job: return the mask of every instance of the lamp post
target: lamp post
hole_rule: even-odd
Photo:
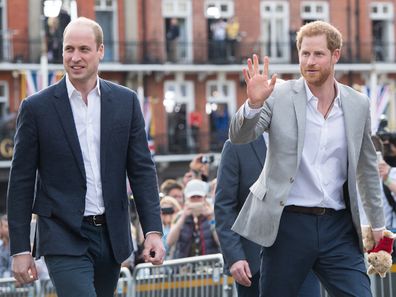
[[[45,23],[45,19],[48,17],[56,17],[59,15],[62,4],[62,0],[45,0],[43,3],[43,17],[41,29],[41,49],[40,66],[42,82],[42,88],[48,87],[48,56],[46,40]]]

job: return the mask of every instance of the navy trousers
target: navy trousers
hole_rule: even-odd
[[[110,243],[109,236],[105,225],[99,226],[95,226],[83,221],[82,234],[89,239],[89,247],[86,253],[81,256],[53,255],[44,257],[49,273],[51,279],[55,287],[58,297],[113,297],[119,276],[120,270],[120,266],[114,258]]]
[[[305,279],[301,287],[299,292],[298,297],[320,297],[320,284],[318,279],[314,273],[311,270],[308,275]],[[237,291],[238,293],[238,297],[259,297],[260,272],[258,272],[252,277],[251,281],[252,283],[250,287],[246,287],[237,283],[236,284]]]
[[[357,235],[352,222],[351,216],[348,210],[342,210],[330,214],[322,215],[313,215],[284,211],[281,218],[278,236],[274,244],[270,247],[263,247],[261,255],[261,264],[260,297],[293,297],[297,296],[303,282],[308,273],[312,269],[331,296],[342,297],[371,297],[370,281],[367,275],[363,255],[359,247]]]

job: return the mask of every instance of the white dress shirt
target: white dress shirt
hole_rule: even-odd
[[[100,154],[101,106],[100,93],[99,78],[97,78],[96,86],[88,95],[87,104],[83,101],[81,93],[74,88],[66,74],[66,84],[75,124],[82,153],[86,177],[86,182],[87,190],[86,195],[84,216],[103,214],[105,210],[102,193],[102,187],[100,169]]]
[[[318,110],[318,99],[314,96],[305,81],[305,85],[307,96],[305,137],[300,165],[297,171],[294,182],[288,197],[286,205],[294,205],[312,207],[323,207],[332,208],[336,210],[345,209],[345,204],[343,194],[343,185],[347,179],[347,143],[343,113],[341,106],[339,88],[336,82],[337,94],[333,106],[326,120]],[[245,117],[250,118],[254,117],[262,109],[251,109],[246,101],[244,108]]]

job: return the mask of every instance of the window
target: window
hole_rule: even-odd
[[[290,56],[289,20],[289,4],[285,1],[262,1],[261,4],[261,51],[263,56],[266,55],[270,57],[271,61],[278,62],[289,62]]]
[[[320,1],[303,1],[301,4],[301,18],[304,22],[305,23],[310,21],[317,20],[328,21],[329,19],[329,6],[328,2]]]
[[[370,3],[370,19],[375,20],[393,20],[394,15],[393,12],[393,4],[388,2],[378,2],[374,3]]]
[[[6,5],[5,0],[0,0],[0,53],[0,61],[10,61],[11,59],[11,52],[10,41],[11,37],[10,33],[7,29],[6,9]]]
[[[189,0],[163,0],[162,4],[162,8],[163,16],[166,17],[186,17],[190,15],[191,13],[191,1]]]
[[[15,132],[16,124],[16,113],[9,113],[9,101],[8,103],[9,94],[8,83],[5,81],[0,81],[0,167],[3,167],[2,161],[11,160],[12,156],[13,148],[13,140]]]
[[[6,81],[0,81],[0,117],[3,117],[8,115],[8,108],[9,104],[8,99],[9,96],[8,91],[8,85]]]
[[[236,89],[235,82],[225,80],[225,78],[220,76],[218,80],[208,81],[206,94],[207,92],[206,112],[209,117],[210,143],[210,150],[220,152],[226,139],[228,138],[228,131],[230,119],[235,112]]]
[[[393,8],[393,4],[388,2],[378,2],[370,4],[370,16],[372,28],[372,55],[374,60],[378,61],[393,62],[394,60],[395,49],[394,46],[394,29],[393,25],[394,19]]]
[[[234,2],[229,0],[206,0],[205,5],[205,16],[208,18],[228,18],[233,16],[234,14]]]
[[[108,62],[113,62],[118,60],[118,41],[117,18],[117,0],[95,0],[95,8],[96,20],[101,26],[103,31],[104,37],[105,52],[103,61]]]
[[[191,0],[163,0],[162,5],[162,11],[164,19],[165,32],[166,48],[167,60],[173,62],[178,62],[191,61],[193,53],[192,42],[193,44],[192,27],[192,17]],[[174,38],[170,38],[174,36],[171,23],[176,22],[178,29],[178,36]]]
[[[181,78],[176,80],[168,81],[164,81],[164,98],[163,103],[167,116],[167,125],[168,149],[170,153],[182,153],[193,152],[198,145],[194,140],[192,133],[191,126],[188,118],[190,114],[194,109],[194,87],[193,82],[187,81],[183,81]]]

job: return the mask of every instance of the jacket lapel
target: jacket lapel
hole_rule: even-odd
[[[100,79],[101,104],[101,125],[100,148],[101,171],[102,181],[105,175],[106,169],[106,151],[109,146],[110,133],[111,133],[114,111],[115,104],[112,104],[112,100],[113,101],[110,87],[104,80]]]
[[[70,146],[74,157],[77,163],[82,175],[84,179],[86,178],[85,173],[81,148],[79,142],[74,120],[72,111],[69,99],[67,92],[65,77],[57,84],[54,95],[56,100],[54,100],[54,105],[66,136],[66,139]]]
[[[304,86],[304,82],[303,78],[299,78],[301,79],[297,80],[293,88],[294,92],[292,100],[294,105],[296,115],[298,135],[297,154],[297,160],[301,160],[302,153],[304,142],[305,131],[306,121],[306,106],[307,102],[306,98],[306,94]]]
[[[363,132],[363,128],[360,124],[359,118],[362,111],[358,109],[360,105],[359,103],[355,103],[355,97],[350,95],[345,88],[343,88],[341,84],[338,84],[340,91],[341,107],[343,111],[345,127],[345,131],[346,135],[348,151],[348,161],[352,160],[352,159],[356,154],[355,150],[359,151],[361,149],[356,147],[356,143],[360,143],[359,139]]]

